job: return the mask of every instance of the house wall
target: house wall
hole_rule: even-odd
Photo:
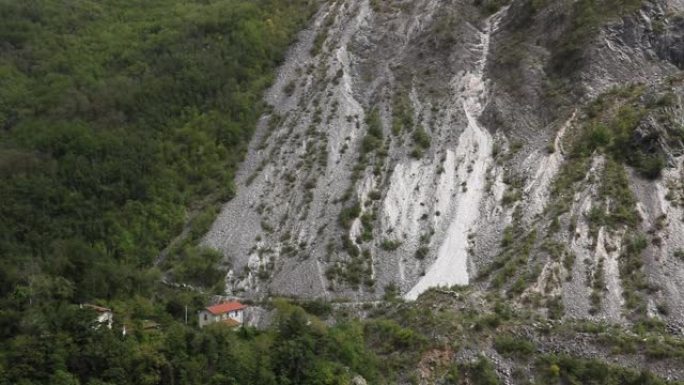
[[[205,310],[204,310],[199,313],[199,327],[201,328],[215,322],[232,318],[236,320],[242,324],[244,321],[244,311],[240,310],[228,312],[220,315],[215,315]]]
[[[215,316],[209,312],[205,310],[204,310],[199,313],[199,327],[201,328],[216,321]]]
[[[242,324],[244,320],[244,311],[242,310],[237,310],[239,311],[230,312],[229,317],[230,317],[238,321]]]

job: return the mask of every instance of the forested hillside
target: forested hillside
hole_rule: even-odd
[[[261,112],[261,95],[294,35],[313,10],[308,1],[147,1],[34,1],[7,1],[0,2],[0,124],[2,131],[0,152],[2,239],[2,295],[3,299],[21,283],[14,299],[20,303],[33,297],[33,302],[41,303],[41,296],[60,291],[65,299],[116,298],[148,293],[158,273],[150,268],[160,251],[182,227],[189,214],[230,197],[232,175]],[[210,212],[199,214],[197,226],[210,219]]]
[[[59,383],[49,377],[68,370],[83,381],[96,376],[115,383],[126,383],[121,375],[139,383],[151,382],[104,358],[97,364],[71,356],[73,352],[97,348],[123,359],[115,345],[83,335],[76,304],[89,301],[114,306],[120,321],[151,318],[168,322],[182,319],[182,307],[189,304],[191,313],[206,302],[202,294],[175,293],[161,286],[162,273],[209,289],[223,279],[216,254],[195,248],[196,240],[213,218],[216,205],[232,195],[232,176],[264,106],[260,100],[294,35],[309,19],[317,5],[308,0],[136,1],[24,1],[0,0],[0,235],[0,374],[1,383]],[[154,266],[159,255],[188,222],[187,235],[167,251],[166,265]],[[120,371],[117,375],[95,372],[99,364]]]
[[[684,136],[684,38],[684,3],[675,0],[0,0],[0,385],[148,385],[157,384],[314,385],[681,384],[684,379]],[[199,329],[197,311],[218,300],[214,295],[240,296],[250,320],[237,329],[223,322]],[[111,329],[96,319],[105,306],[114,312]]]

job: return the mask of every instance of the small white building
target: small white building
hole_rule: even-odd
[[[199,327],[201,328],[210,324],[218,322],[222,322],[231,327],[236,327],[241,326],[244,321],[244,310],[248,307],[234,300],[233,302],[226,302],[208,307],[199,312]]]
[[[96,319],[99,324],[103,324],[107,326],[111,330],[113,322],[113,313],[111,309],[91,304],[81,304],[80,307],[94,310],[98,314]]]

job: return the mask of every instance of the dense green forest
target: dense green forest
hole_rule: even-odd
[[[384,303],[346,304],[276,300],[259,304],[272,311],[274,324],[266,331],[247,327],[235,330],[217,324],[198,330],[195,312],[208,304],[210,294],[220,291],[223,277],[219,254],[195,246],[215,216],[217,206],[231,197],[233,176],[261,113],[269,108],[260,101],[288,47],[317,10],[317,0],[0,0],[0,345],[0,385],[54,384],[59,385],[168,384],[315,385],[421,383],[498,385],[503,381],[486,355],[462,353],[460,361],[453,360],[457,352],[484,352],[514,357],[522,379],[534,384],[665,384],[649,373],[607,365],[603,362],[543,352],[516,333],[541,320],[531,313],[516,314],[495,298],[473,305],[449,302],[462,296],[429,291],[419,302],[406,304],[391,294]],[[591,333],[619,354],[645,353],[649,359],[671,359],[684,365],[684,342],[662,338],[662,330],[637,330],[637,335],[595,326]],[[113,308],[115,316],[112,330],[95,322],[95,313],[80,303],[93,303]],[[543,332],[566,338],[584,325],[566,324]],[[164,281],[191,283],[191,287],[168,286]],[[450,357],[442,362],[424,362],[425,357]],[[363,312],[369,319],[357,320]]]
[[[0,163],[2,211],[0,252],[3,256],[0,295],[6,299],[11,292],[18,303],[31,296],[37,303],[44,294],[58,292],[70,300],[110,299],[150,293],[150,284],[159,273],[150,268],[160,252],[194,211],[198,227],[211,221],[211,204],[230,197],[233,171],[254,128],[261,109],[261,92],[272,81],[273,71],[296,32],[314,9],[308,0],[276,1],[59,1],[41,0],[21,2],[9,0],[0,2]]]
[[[205,294],[177,292],[160,285],[162,273],[209,288],[222,280],[216,254],[192,246],[213,218],[216,205],[232,195],[232,177],[263,108],[261,97],[291,41],[315,11],[316,3],[309,0],[204,0],[188,1],[0,0],[0,288],[0,383],[58,383],[70,371],[83,382],[98,377],[122,384],[121,375],[141,383],[154,383],[146,375],[130,373],[125,365],[106,375],[98,365],[116,368],[109,359],[133,358],[136,354],[123,354],[131,342],[118,346],[106,332],[83,328],[84,317],[75,304],[90,301],[114,307],[119,320],[154,319],[168,324],[181,319],[184,305],[193,311],[205,303]],[[189,236],[166,253],[172,264],[157,266],[156,259],[187,223]],[[106,345],[111,355],[94,364],[73,354]],[[144,344],[146,350],[162,348]]]

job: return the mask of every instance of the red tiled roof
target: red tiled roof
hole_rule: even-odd
[[[231,311],[242,310],[247,307],[239,302],[226,302],[220,304],[214,305],[206,308],[206,310],[215,315],[223,314]]]

